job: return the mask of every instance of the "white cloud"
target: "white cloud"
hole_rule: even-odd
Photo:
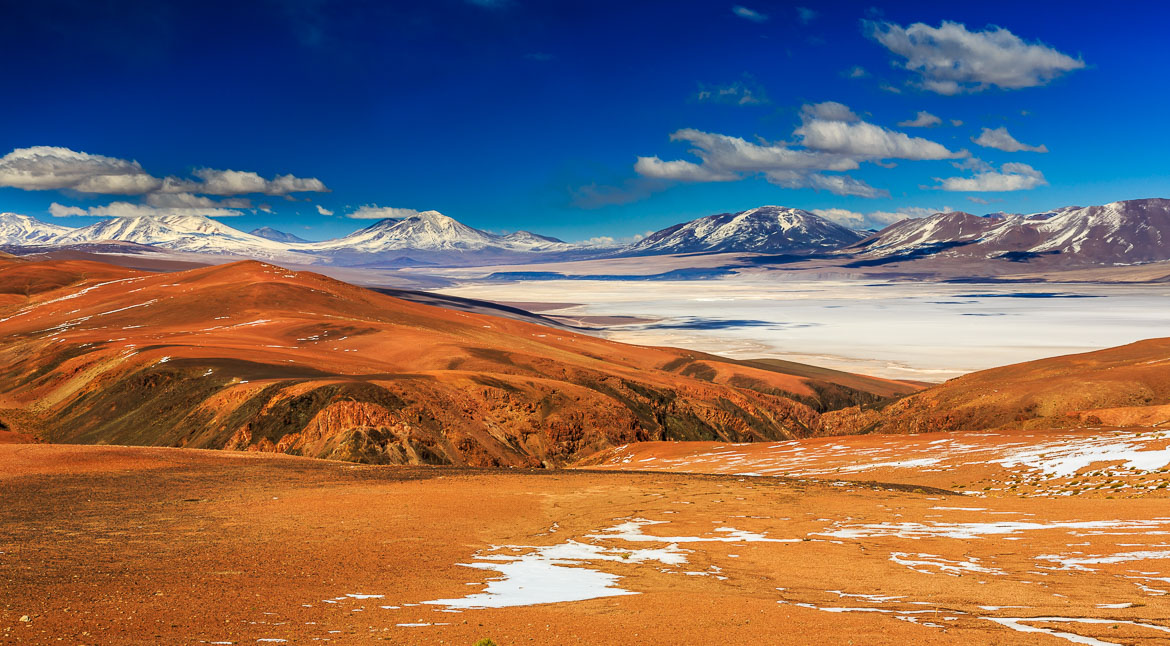
[[[1004,163],[999,171],[991,170],[985,170],[969,177],[935,178],[940,183],[936,188],[947,191],[964,192],[999,192],[1023,190],[1027,190],[1048,184],[1041,172],[1026,164],[1018,163]]]
[[[144,196],[143,213],[159,213],[167,209],[199,209],[218,216],[240,214],[230,209],[251,207],[248,199],[234,198],[217,202],[202,195],[230,196],[256,193],[285,196],[299,192],[325,192],[329,190],[320,179],[281,175],[270,180],[248,171],[201,169],[194,172],[198,180],[172,177],[158,178],[148,173],[135,161],[76,151],[62,147],[38,146],[14,150],[0,159],[0,187],[11,187],[26,190],[62,190],[99,194]],[[125,212],[125,206],[95,207],[86,210],[86,215],[97,215],[107,208]],[[58,205],[58,210],[73,208]]]
[[[942,120],[938,117],[926,111],[919,111],[914,119],[899,122],[897,126],[904,127],[933,127],[941,124]]]
[[[1017,89],[1044,85],[1062,74],[1086,67],[1084,63],[1039,42],[1028,43],[1006,29],[992,26],[983,31],[970,31],[961,23],[944,21],[936,28],[919,22],[904,27],[888,22],[866,22],[867,35],[904,60],[898,63],[906,69],[920,75],[920,86],[927,90],[946,95],[981,91],[993,86],[1005,89]]]
[[[801,24],[806,25],[810,24],[818,15],[817,11],[804,7],[796,7],[797,18]]]
[[[923,138],[913,137],[866,122],[849,123],[841,121],[828,121],[815,119],[806,122],[793,132],[800,137],[801,144],[811,149],[856,157],[879,159],[935,160],[959,158],[968,155],[966,151],[952,152],[940,144]]]
[[[742,18],[758,23],[764,22],[768,20],[769,16],[740,5],[737,5],[732,8],[732,12],[736,15]]]
[[[841,208],[817,209],[811,211],[815,214],[843,225],[857,229],[880,229],[902,220],[923,218],[942,212],[950,212],[955,210],[948,206],[940,208],[905,207],[892,211],[874,211],[863,213]]]
[[[327,216],[331,216],[335,213],[332,211],[327,209],[320,205],[316,205],[316,209],[320,215]]]
[[[642,234],[635,234],[630,236],[618,238],[610,236],[597,236],[576,243],[587,246],[602,247],[612,247],[621,246],[636,243],[655,232],[648,231]]]
[[[147,205],[159,208],[193,208],[197,209],[216,208],[251,208],[251,201],[246,198],[231,198],[217,201],[207,197],[188,193],[152,193],[145,196],[145,201]]]
[[[859,66],[855,66],[849,70],[845,73],[847,77],[852,78],[866,78],[869,74],[863,67]]]
[[[0,158],[0,186],[17,188],[25,190],[60,190],[65,189],[89,193],[122,194],[142,194],[159,188],[163,181],[146,173],[137,162],[76,151],[63,147],[36,146],[14,150]]]
[[[733,181],[741,179],[737,174],[714,170],[709,166],[697,164],[686,160],[664,161],[655,156],[653,157],[638,157],[634,167],[635,172],[644,177],[659,179],[666,179],[684,182],[710,182]]]
[[[822,170],[841,171],[857,169],[858,164],[855,160],[836,155],[790,148],[782,143],[767,143],[755,144],[738,137],[700,131],[693,129],[683,129],[670,134],[671,141],[685,141],[695,145],[691,152],[704,161],[703,165],[720,176],[728,172],[760,172],[772,170]]]
[[[859,117],[847,106],[838,102],[830,101],[820,103],[803,105],[801,111],[801,116],[802,120],[806,120],[817,119],[827,121],[855,122],[860,121]]]
[[[992,148],[1007,152],[1016,152],[1025,151],[1041,153],[1049,152],[1045,145],[1034,146],[1025,144],[1015,139],[1008,131],[1006,127],[1000,127],[995,129],[983,128],[981,134],[976,138],[970,139],[979,146]]]
[[[419,214],[419,211],[407,208],[387,207],[380,207],[375,204],[368,204],[361,207],[345,216],[352,219],[402,219],[411,217]]]
[[[882,165],[885,159],[927,160],[954,159],[968,156],[967,151],[953,152],[938,143],[889,130],[863,121],[848,107],[835,101],[804,105],[801,111],[802,125],[794,131],[802,148],[786,142],[749,142],[743,138],[691,129],[678,130],[670,135],[671,141],[684,141],[693,145],[689,152],[701,161],[677,160],[665,161],[658,156],[637,158],[634,169],[643,181],[663,182],[655,188],[660,191],[666,182],[729,182],[760,174],[771,183],[788,188],[810,188],[838,194],[871,198],[888,196],[888,192],[846,175],[826,174],[854,170],[864,161]],[[639,192],[614,190],[610,192],[633,200]],[[591,196],[602,193],[594,187]]]
[[[62,205],[54,202],[50,204],[49,211],[53,217],[63,217],[84,216],[88,215],[86,209],[80,207],[68,206]]]
[[[328,192],[328,188],[317,178],[301,178],[290,175],[279,175],[269,180],[252,171],[221,170],[204,168],[194,171],[194,175],[199,178],[200,182],[180,180],[169,181],[163,191],[175,191],[201,193],[215,195],[263,194],[268,195],[286,195],[297,192]]]
[[[868,198],[889,197],[888,191],[875,188],[863,181],[844,175],[827,175],[806,171],[788,171],[780,170],[765,173],[765,177],[769,183],[786,188],[796,189],[805,188],[811,188],[818,191],[825,190],[836,195]]]
[[[958,127],[963,125],[963,120],[953,119],[950,122],[952,126]]]
[[[198,216],[215,217],[228,217],[244,215],[238,210],[220,207],[158,207],[149,205],[118,201],[105,205],[85,208],[62,206],[54,202],[50,207],[50,213],[58,217],[83,215],[93,217],[119,218],[124,217]]]

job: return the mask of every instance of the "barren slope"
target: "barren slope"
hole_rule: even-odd
[[[1056,357],[1006,366],[964,375],[893,403],[878,414],[865,411],[851,421],[856,424],[864,417],[873,430],[884,432],[911,432],[1008,428],[1058,428],[1086,424],[1129,425],[1155,425],[1170,422],[1170,413],[1165,406],[1170,403],[1170,338],[1158,338],[1093,352]],[[850,417],[848,412],[834,413],[840,421]]]
[[[378,463],[446,463],[484,465],[559,464],[602,448],[631,441],[659,439],[761,440],[820,433],[820,409],[876,400],[873,394],[784,372],[690,356],[685,351],[624,345],[524,322],[408,302],[317,275],[250,261],[166,274],[147,274],[113,267],[99,279],[86,277],[58,289],[24,295],[0,312],[0,403],[0,420],[53,441],[264,450]],[[19,268],[55,277],[63,271],[59,262]]]

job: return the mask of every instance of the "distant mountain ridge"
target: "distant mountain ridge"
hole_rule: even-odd
[[[1052,256],[1070,263],[1093,265],[1137,264],[1170,260],[1170,200],[1157,198],[1113,202],[1105,205],[1087,207],[1071,206],[1034,214],[996,214],[981,216],[960,212],[939,213],[925,218],[898,222],[853,246],[849,251],[870,259],[885,259],[933,257],[938,258],[996,259],[1025,261],[1044,256]]]
[[[674,253],[719,252],[804,253],[833,250],[860,241],[864,235],[805,210],[776,206],[764,206],[736,213],[727,213],[708,216],[667,228],[654,233],[622,250],[623,254],[633,255]]]
[[[1170,260],[1170,199],[1152,198],[1085,207],[1071,206],[1033,214],[991,214],[983,216],[960,212],[938,213],[925,218],[903,220],[869,236],[802,209],[770,206],[708,216],[662,229],[631,245],[603,247],[575,244],[525,231],[501,235],[477,229],[433,210],[403,218],[381,220],[343,237],[312,243],[266,226],[246,233],[213,218],[191,215],[113,218],[78,228],[65,227],[16,213],[0,213],[0,246],[44,248],[93,245],[114,241],[191,253],[262,259],[277,262],[367,267],[392,267],[427,265],[487,265],[699,253],[751,253],[802,256],[821,253],[846,260],[848,266],[864,266],[923,259],[1026,262],[1039,259],[1062,266],[1139,264]]]
[[[280,242],[303,243],[308,243],[309,241],[292,234],[266,226],[257,228],[249,232],[249,234],[270,240]]]

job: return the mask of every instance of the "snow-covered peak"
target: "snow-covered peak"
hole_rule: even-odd
[[[306,243],[308,241],[295,235],[278,230],[268,226],[264,226],[250,231],[249,234],[277,242],[294,243]]]
[[[628,247],[625,252],[633,254],[647,254],[719,252],[804,253],[834,249],[856,242],[862,237],[859,233],[804,210],[778,206],[763,206],[736,213],[727,213],[708,216],[663,229]]]
[[[463,251],[479,250],[492,246],[497,236],[472,228],[436,211],[426,211],[406,218],[381,220],[348,236],[311,245],[313,249],[330,250],[344,250],[371,253],[394,250]]]
[[[0,214],[0,245],[15,245],[13,246],[52,244],[60,237],[72,231],[69,227],[46,223],[26,215],[8,212]]]
[[[55,240],[60,244],[89,243],[110,240],[130,242],[184,251],[221,254],[258,255],[270,258],[273,253],[286,252],[291,248],[289,244],[274,241],[240,231],[208,217],[196,215],[168,215],[164,216],[142,216],[113,218],[71,231]]]
[[[1064,207],[1033,214],[997,214],[981,216],[959,213],[938,214],[927,218],[903,221],[884,229],[858,246],[862,253],[870,256],[957,257],[990,259],[997,258],[1020,261],[1042,256],[1057,257],[1062,264],[1128,264],[1170,260],[1170,200],[1155,198],[1124,201],[1089,207]]]

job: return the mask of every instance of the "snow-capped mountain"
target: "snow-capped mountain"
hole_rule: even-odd
[[[307,243],[308,241],[295,235],[278,230],[268,226],[264,226],[250,231],[249,234],[277,242],[294,243]]]
[[[832,250],[857,242],[863,235],[805,210],[775,206],[764,206],[736,213],[727,213],[709,216],[673,226],[654,233],[622,250],[622,255],[639,255],[710,252],[806,253]]]
[[[978,216],[960,212],[942,213],[916,220],[905,220],[890,226],[852,248],[866,257],[923,257],[1026,260],[1049,255],[1065,264],[1132,264],[1170,260],[1170,200],[1154,198],[1115,202],[1100,206],[1080,207],[1072,206],[1035,214],[997,214]]]
[[[15,213],[0,213],[0,245],[22,246],[51,244],[58,237],[70,232],[70,228],[43,222],[29,216]]]
[[[170,215],[166,216],[143,216],[114,218],[69,231],[57,237],[52,243],[59,245],[82,244],[110,240],[130,242],[186,252],[278,258],[287,255],[294,250],[292,245],[274,241],[240,231],[208,217],[195,215]]]
[[[392,251],[463,252],[497,251],[506,252],[567,251],[578,247],[555,239],[524,232],[518,232],[504,236],[497,235],[468,226],[436,211],[425,211],[404,219],[384,219],[342,238],[306,245],[307,249],[366,253],[371,254]]]

